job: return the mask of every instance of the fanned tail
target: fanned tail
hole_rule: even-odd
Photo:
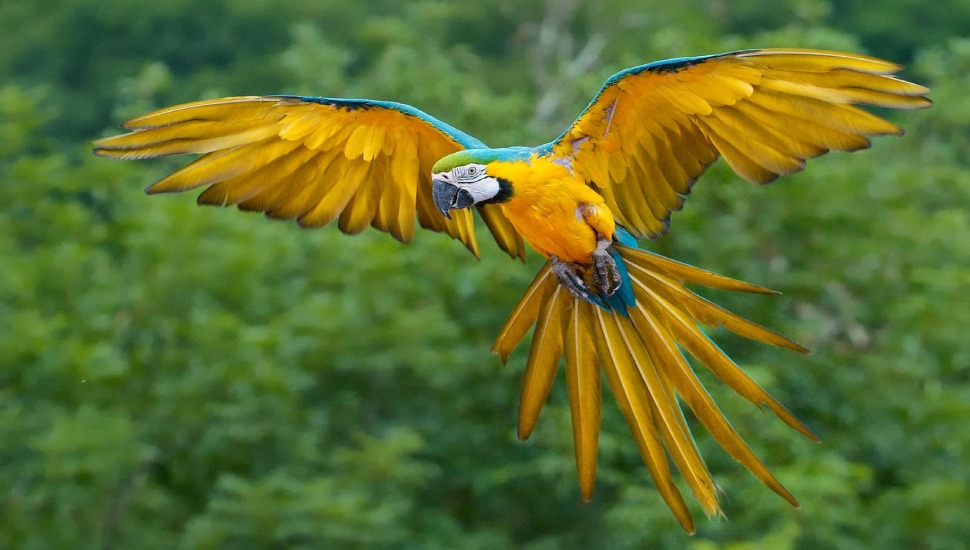
[[[686,351],[741,396],[759,406],[765,405],[783,421],[812,440],[819,440],[809,429],[746,374],[703,333],[698,325],[721,326],[749,339],[805,353],[809,350],[785,337],[726,310],[688,290],[685,283],[732,291],[771,294],[772,290],[719,275],[617,242],[614,247],[625,265],[635,301],[622,312],[610,304],[596,304],[576,299],[558,284],[546,263],[509,317],[492,349],[505,361],[534,324],[535,329],[523,379],[519,418],[519,437],[525,439],[531,434],[564,356],[580,487],[584,499],[591,499],[595,480],[600,417],[601,369],[635,438],[642,458],[664,500],[687,532],[694,532],[693,518],[672,478],[671,462],[708,515],[720,514],[717,489],[693,439],[679,403],[685,403],[721,446],[769,487],[793,505],[799,505],[735,431],[706,390],[685,357]]]

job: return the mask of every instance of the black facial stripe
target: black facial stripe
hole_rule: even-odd
[[[453,171],[453,175],[457,181],[466,184],[472,184],[477,183],[489,177],[484,167],[478,165],[473,164],[457,167]],[[470,173],[474,169],[474,174]]]
[[[481,176],[470,180],[463,177],[459,177],[459,181],[462,183],[472,184],[480,182],[490,177],[483,173]]]
[[[505,202],[511,198],[513,194],[513,189],[510,181],[503,178],[495,178],[499,185],[499,191],[493,198],[477,203],[480,205]]]

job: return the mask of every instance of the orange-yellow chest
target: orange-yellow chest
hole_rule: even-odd
[[[511,182],[512,194],[509,200],[500,204],[504,213],[514,227],[531,246],[546,257],[554,255],[565,261],[589,263],[599,237],[611,238],[615,229],[615,222],[612,214],[605,204],[602,197],[588,186],[583,180],[573,175],[568,168],[541,157],[533,157],[527,161],[505,162],[493,162],[487,167],[488,174]]]

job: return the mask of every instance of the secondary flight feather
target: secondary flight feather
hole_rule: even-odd
[[[623,70],[610,77],[579,117],[558,138],[537,147],[489,148],[481,141],[412,106],[386,101],[296,96],[231,97],[179,105],[137,117],[121,125],[130,132],[97,141],[95,154],[112,159],[142,159],[187,153],[199,158],[147,188],[150,194],[203,188],[198,203],[231,206],[318,228],[332,223],[351,235],[371,226],[407,243],[413,238],[415,225],[451,236],[479,256],[472,211],[478,212],[499,247],[514,258],[525,258],[525,242],[548,259],[511,313],[492,348],[504,362],[532,329],[533,333],[523,378],[519,415],[519,436],[529,438],[561,364],[565,366],[580,489],[584,499],[591,499],[595,481],[603,377],[609,385],[658,490],[685,531],[693,532],[693,519],[673,478],[675,468],[708,515],[720,513],[716,486],[696,446],[681,407],[685,404],[721,447],[792,505],[798,503],[753,453],[717,407],[687,361],[688,354],[755,406],[766,406],[784,422],[813,440],[815,435],[718,348],[700,328],[722,326],[743,337],[800,352],[808,350],[785,337],[718,306],[694,293],[686,285],[769,295],[771,290],[708,272],[640,249],[637,240],[666,234],[671,213],[680,209],[695,180],[719,157],[747,181],[762,184],[804,168],[806,160],[833,150],[852,151],[868,147],[872,136],[901,134],[900,127],[858,106],[916,110],[930,106],[925,87],[894,77],[901,66],[867,56],[819,50],[763,49],[660,61]]]

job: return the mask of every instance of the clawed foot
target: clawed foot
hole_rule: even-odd
[[[561,261],[557,256],[552,256],[553,265],[552,270],[558,282],[577,298],[589,301],[590,288],[586,281],[588,277],[593,286],[594,294],[604,294],[609,297],[618,290],[622,282],[621,275],[614,259],[607,250],[612,243],[606,239],[601,239],[592,254],[592,266],[579,263]],[[588,273],[592,267],[592,272]]]
[[[552,258],[553,265],[552,270],[559,284],[566,288],[572,295],[582,300],[589,301],[589,290],[585,281],[585,277],[587,266],[579,263],[561,261],[557,256],[553,255]]]
[[[615,261],[608,251],[611,241],[606,239],[600,239],[592,255],[593,263],[593,280],[600,290],[605,295],[610,296],[618,290],[622,282],[622,278]]]

